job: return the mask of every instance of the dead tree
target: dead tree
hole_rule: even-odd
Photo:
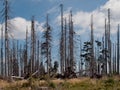
[[[26,28],[26,41],[25,46],[24,59],[24,75],[25,77],[28,73],[28,30]]]
[[[73,26],[72,15],[72,11],[70,11],[70,16],[69,20],[70,18],[69,23],[69,52],[70,60],[69,58],[70,62],[70,66],[73,72],[75,68],[74,54],[74,33]]]
[[[24,64],[23,57],[24,55],[23,51],[22,44],[20,44],[19,54],[20,64],[20,73],[23,78],[24,74],[23,76],[24,73],[24,66],[23,68]]]
[[[85,58],[86,62],[86,64],[88,68],[85,68],[89,70],[89,71],[88,75],[92,78],[95,77],[96,71],[96,65],[94,55],[94,39],[93,26],[93,15],[91,15],[91,37],[89,42],[84,42],[84,46],[83,49],[85,52],[85,53],[81,55],[81,56]]]
[[[105,55],[104,59],[105,57],[104,70],[104,71],[107,76],[107,68],[108,56],[107,55],[108,51],[107,47],[108,43],[107,45],[107,38],[108,40],[107,34],[108,33],[107,30],[106,18],[105,20],[105,46],[104,53],[105,51]]]
[[[9,65],[9,46],[8,33],[8,22],[9,18],[8,11],[9,9],[8,0],[5,0],[5,72],[6,76],[9,76],[9,69],[12,67],[9,67],[10,63]],[[7,72],[8,70],[8,74]],[[8,65],[8,66],[7,66],[7,65]]]
[[[120,56],[119,51],[119,25],[118,23],[118,27],[117,36],[117,74],[119,74],[119,54]]]
[[[82,71],[83,73],[83,62],[81,54],[82,56],[82,45],[81,36],[80,38],[80,55],[79,68],[79,76],[82,76],[83,75]]]
[[[1,75],[4,76],[4,72],[3,63],[3,56],[4,58],[3,53],[3,27],[2,25],[1,32]]]
[[[93,14],[91,17],[91,42],[90,40],[91,44],[91,52],[90,65],[90,76],[94,77],[93,76],[95,75],[93,74],[97,72],[95,72],[95,67],[94,54],[94,40],[93,27]]]
[[[12,68],[13,72],[13,76],[18,76],[19,74],[18,62],[17,57],[17,47],[16,49],[17,46],[15,42],[15,40],[13,40],[13,51],[12,49],[13,53],[13,58],[12,62],[13,70]],[[18,44],[18,43],[17,42],[17,44]]]
[[[10,5],[8,1],[9,0],[3,0],[3,9],[1,13],[3,18],[5,22],[5,43],[4,41],[5,45],[5,51],[4,49],[5,57],[5,61],[4,74],[7,78],[7,76],[11,76],[12,75],[8,75],[10,74],[9,71],[9,69],[12,68],[8,66],[10,66],[9,57],[9,42],[8,31],[10,23],[9,25],[8,21],[10,18]]]
[[[40,43],[38,39],[37,44],[37,58],[35,66],[36,66],[36,70],[39,70],[40,62]]]
[[[48,21],[48,14],[47,14],[45,28],[45,32],[43,34],[44,42],[42,44],[42,53],[45,57],[47,65],[47,72],[48,76],[50,76],[51,64],[51,46],[52,38],[51,33],[52,29]]]
[[[34,17],[32,17],[31,26],[31,56],[30,67],[30,71],[31,75],[35,70],[34,68],[35,66],[35,48],[36,44],[35,31],[35,26]]]
[[[113,43],[113,48],[112,46],[113,52],[113,74],[115,74],[115,43]]]
[[[115,44],[115,74],[117,72],[116,65],[117,60],[116,55],[117,55],[116,52],[117,52],[116,43]]]
[[[102,42],[101,42],[97,40],[95,41],[97,44],[97,54],[96,58],[97,56],[96,60],[97,70],[97,74],[100,75],[101,73],[101,64],[105,63],[103,62],[104,58],[104,54],[100,52],[103,50],[101,50],[102,48]]]
[[[67,58],[67,22],[65,17],[65,21],[64,32],[64,38],[65,44],[64,42],[65,46],[64,44],[65,48],[64,50],[65,56],[65,72],[68,66],[67,63],[68,65]]]
[[[108,55],[109,59],[108,57],[109,69],[109,74],[111,74],[111,41],[110,36],[111,38],[110,33],[110,9],[108,9]]]
[[[65,45],[64,42],[64,37],[63,24],[63,4],[59,5],[61,6],[61,33],[60,46],[60,62],[61,74],[65,73],[64,72],[64,60],[65,62],[64,53],[65,53],[64,50],[65,47],[63,46]]]
[[[86,67],[86,72],[87,70],[86,75],[88,75],[92,78],[97,76],[95,76],[96,74],[96,65],[94,55],[94,38],[93,25],[93,14],[91,17],[91,36],[90,41],[86,42],[84,42],[84,48],[83,46],[84,53],[80,54],[82,55],[80,56],[85,58],[86,65],[88,65],[84,67]]]

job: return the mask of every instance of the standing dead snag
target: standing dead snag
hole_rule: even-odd
[[[116,42],[115,45],[115,74],[117,72],[116,65],[117,60],[116,57],[117,53],[116,55],[117,48],[116,47]]]
[[[1,74],[3,77],[4,73],[3,62],[3,27],[2,25],[1,32]]]
[[[64,30],[65,28],[64,34],[65,44],[64,42],[65,46],[64,52],[65,54],[65,72],[68,66],[67,63],[68,65],[67,58],[67,26],[66,17],[65,19],[65,25]]]
[[[119,74],[119,62],[120,64],[119,59],[119,25],[118,23],[118,27],[117,36],[117,74]]]
[[[113,59],[112,57],[113,61],[113,66],[112,71],[113,69],[112,73],[115,74],[115,43],[113,43],[112,47],[113,45],[112,49],[113,53]]]
[[[111,40],[110,36],[111,38],[110,32],[111,28],[110,27],[110,9],[108,9],[108,50],[109,56],[108,54],[109,59],[108,57],[109,69],[109,74],[111,74]]]
[[[91,36],[90,41],[86,42],[84,42],[84,46],[83,49],[85,53],[84,52],[81,56],[85,58],[86,63],[87,67],[86,65],[86,71],[87,71],[89,72],[85,74],[88,75],[93,78],[95,73],[96,73],[96,69],[95,71],[96,67],[96,65],[94,55],[94,40],[93,27],[93,14],[91,17]]]
[[[31,26],[31,54],[30,67],[30,73],[33,73],[35,71],[35,67],[34,69],[35,65],[35,49],[36,43],[35,30],[35,26],[34,17],[32,17]]]
[[[3,9],[1,13],[2,13],[2,17],[4,18],[5,22],[5,43],[4,41],[5,45],[5,51],[4,49],[5,57],[5,63],[4,72],[5,70],[4,74],[6,77],[8,76],[12,76],[10,74],[10,70],[11,66],[10,68],[9,54],[9,41],[8,32],[9,26],[10,24],[8,22],[10,18],[9,14],[10,16],[10,6],[8,0],[3,0]]]
[[[67,37],[67,28],[66,30],[67,26],[66,21],[65,19],[65,30],[63,34],[63,37],[61,34],[62,39],[61,37],[61,43],[62,41],[61,45],[63,43],[64,46],[61,48],[61,52],[62,52],[62,50],[65,52],[60,54],[64,54],[61,56],[64,56],[63,60],[63,64],[62,65],[65,70],[64,73],[65,78],[71,78],[76,77],[75,72],[75,67],[74,52],[74,35],[73,24],[72,15],[72,11],[70,11],[69,20],[69,29],[68,33],[69,31],[68,36],[68,40]],[[68,53],[67,51],[68,49]]]
[[[64,64],[65,59],[64,54],[65,53],[64,50],[65,49],[64,44],[64,37],[63,24],[63,4],[60,5],[61,9],[61,33],[60,46],[60,64],[61,74],[65,73],[64,72],[64,66],[65,62]]]
[[[51,29],[52,31],[50,24],[49,26],[48,17],[48,13],[47,15],[45,27],[45,30],[43,35],[44,41],[42,44],[42,53],[45,57],[47,65],[47,72],[48,76],[50,76],[51,64],[51,43],[52,39],[51,34]]]
[[[26,29],[26,40],[24,53],[24,75],[25,77],[28,73],[28,29]]]
[[[18,66],[19,68],[18,64],[17,53],[17,48],[16,48],[18,45],[18,41],[16,45],[15,40],[14,38],[13,40],[13,48],[12,53],[13,51],[12,55],[13,54],[12,67],[14,69],[10,70],[14,72],[10,73],[14,75],[12,76],[18,76],[19,74],[19,70]],[[11,65],[10,64],[10,66],[11,66]]]
[[[9,57],[8,54],[8,23],[7,23],[9,18],[8,15],[8,2],[9,1],[5,0],[5,76],[7,76],[7,62],[9,61],[7,61]],[[9,71],[9,70],[8,69],[8,71]]]
[[[79,68],[79,76],[82,76],[83,74],[83,64],[84,64],[81,56],[82,52],[82,45],[81,36],[80,38],[80,55]]]
[[[105,45],[104,52],[105,50],[105,55],[104,60],[105,58],[104,68],[104,72],[107,76],[107,64],[108,60],[107,55],[108,51],[107,46],[108,45],[107,42],[108,37],[107,36],[107,32],[108,34],[107,30],[106,19],[105,20]]]
[[[94,55],[94,40],[93,27],[93,14],[91,17],[91,52],[90,65],[90,74],[91,72],[90,76],[93,76],[95,72],[95,62],[94,58],[95,60]]]
[[[75,65],[74,56],[74,35],[73,26],[72,15],[72,11],[70,11],[69,25],[69,52],[70,60],[69,58],[70,62],[70,66],[72,71],[74,71],[75,67],[74,69]]]
[[[40,42],[41,41],[37,40],[37,60],[35,65],[35,69],[38,70],[39,70],[40,62]]]

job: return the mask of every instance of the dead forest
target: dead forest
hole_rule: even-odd
[[[80,38],[79,37],[80,43],[79,42],[80,50],[78,50],[78,53],[80,53],[79,58],[79,62],[76,61],[75,58],[76,57],[75,50],[76,43],[74,42],[75,38],[75,32],[74,28],[73,15],[72,11],[69,12],[69,17],[65,18],[64,17],[64,12],[63,8],[64,8],[63,4],[61,4],[59,10],[61,18],[61,28],[59,28],[60,32],[59,45],[59,51],[58,49],[59,57],[56,59],[59,61],[53,61],[51,57],[52,57],[52,49],[55,47],[52,47],[52,29],[55,27],[50,25],[49,18],[49,14],[46,14],[45,26],[44,31],[42,34],[43,39],[41,42],[41,38],[37,38],[36,36],[35,23],[35,18],[36,17],[32,16],[31,23],[31,34],[29,38],[28,34],[28,30],[26,25],[26,37],[23,44],[19,44],[19,40],[14,40],[14,37],[10,36],[9,34],[9,30],[12,26],[10,23],[10,9],[9,0],[3,0],[3,5],[0,14],[3,21],[2,22],[2,28],[0,28],[1,32],[0,47],[0,74],[1,78],[13,78],[11,77],[19,78],[23,78],[25,79],[30,77],[31,76],[42,79],[46,75],[51,78],[67,78],[88,77],[93,77],[91,78],[112,75],[118,75],[120,74],[119,59],[120,58],[119,51],[119,23],[118,25],[118,29],[116,37],[116,42],[118,43],[113,43],[111,39],[111,17],[110,19],[111,13],[109,8],[107,12],[109,17],[105,18],[104,27],[104,35],[101,40],[101,41],[95,39],[94,36],[94,15],[91,15],[91,20],[90,24],[91,28],[90,37],[87,41],[81,42]],[[76,63],[80,63],[78,67]]]

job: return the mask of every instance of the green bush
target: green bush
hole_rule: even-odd
[[[48,86],[51,88],[54,88],[52,89],[56,88],[56,84],[52,82],[50,82]]]
[[[104,81],[104,88],[107,90],[113,90],[115,84],[115,80],[112,78],[110,78]]]

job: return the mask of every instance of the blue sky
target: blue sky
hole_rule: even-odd
[[[60,6],[58,5],[62,3],[64,4],[64,9],[71,8],[72,8],[73,11],[80,11],[78,10],[90,12],[97,8],[98,8],[102,5],[106,3],[107,0],[90,0],[92,1],[86,0],[10,0],[11,2],[12,11],[13,11],[12,13],[13,17],[19,17],[17,16],[22,17],[28,19],[28,20],[32,18],[30,17],[34,15],[37,17],[35,18],[39,18],[39,16],[44,16],[43,13],[45,14],[48,11],[54,7]],[[50,13],[51,15],[55,13]],[[59,11],[59,8],[58,9]]]
[[[104,30],[104,19],[107,18],[107,9],[110,8],[111,8],[111,21],[112,29],[111,33],[115,34],[116,32],[115,28],[119,22],[120,16],[119,14],[120,0],[9,0],[11,4],[11,15],[12,19],[11,20],[14,24],[16,28],[15,29],[19,32],[19,33],[16,32],[15,32],[14,36],[19,36],[19,35],[20,32],[23,36],[22,36],[24,39],[25,35],[25,30],[27,25],[30,30],[30,21],[32,16],[34,15],[37,23],[40,27],[38,28],[42,31],[46,16],[46,15],[49,11],[49,16],[50,22],[53,26],[54,30],[55,29],[59,27],[60,20],[59,17],[60,13],[60,9],[59,5],[62,3],[64,6],[64,13],[67,18],[68,16],[68,14],[71,9],[73,12],[73,18],[75,26],[76,33],[82,35],[87,34],[88,37],[89,32],[87,31],[91,29],[89,28],[90,22],[90,17],[92,13],[94,17],[94,24],[95,32],[96,36],[100,36],[103,34]],[[0,9],[1,11],[2,7],[2,4],[0,3],[1,4]],[[22,28],[19,26],[23,26]],[[56,26],[53,25],[56,24]],[[112,24],[113,23],[115,24]]]
[[[85,22],[89,22],[86,24],[85,23],[85,27],[89,27],[89,25],[87,24],[90,23],[90,15],[93,13],[91,12],[96,12],[96,10],[98,15],[99,13],[99,11],[103,5],[104,6],[107,2],[110,2],[107,0],[90,0],[92,1],[86,0],[10,0],[11,4],[12,15],[11,13],[11,15],[13,18],[14,19],[19,17],[19,19],[21,18],[25,20],[28,23],[30,23],[31,18],[34,14],[35,18],[35,20],[39,23],[44,23],[46,19],[45,20],[46,16],[46,15],[49,11],[49,15],[50,23],[54,25],[57,22],[55,21],[60,14],[60,9],[59,5],[62,3],[64,6],[64,12],[65,14],[69,12],[71,9],[73,12],[74,18],[75,19],[75,24],[78,24],[74,27],[76,27],[76,29],[80,29],[76,31],[79,32],[84,32],[82,31],[86,32],[85,29],[87,30],[90,28],[88,28],[86,29],[87,28],[79,27],[82,22],[82,21],[84,21]],[[80,22],[76,21],[77,19],[75,18],[78,18],[78,16],[76,16],[74,15],[78,15],[77,14],[82,18],[88,18],[89,20],[84,20],[78,19],[80,21],[81,20],[81,21],[81,22]],[[57,28],[53,26],[54,30],[55,29]],[[103,19],[102,15],[101,18]],[[18,20],[17,18],[16,22]],[[103,13],[102,10],[101,12]],[[29,24],[28,26],[30,27]],[[85,13],[85,17],[84,16]],[[59,27],[58,25],[57,27]],[[98,31],[100,31],[99,29]],[[107,13],[107,10],[106,11]],[[82,13],[84,14],[81,14]]]

